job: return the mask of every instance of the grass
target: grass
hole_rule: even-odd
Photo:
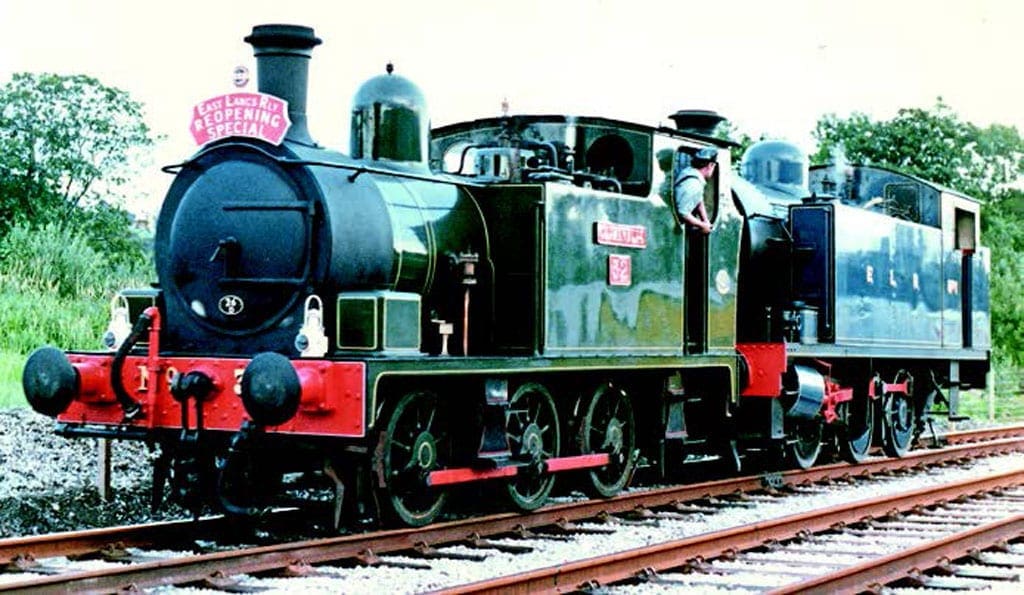
[[[1014,371],[997,370],[992,376],[994,384],[994,397],[991,404],[988,390],[971,390],[962,392],[960,396],[959,413],[970,417],[973,421],[1006,424],[1021,422],[1024,418],[1024,393],[1022,389],[1020,372]]]
[[[22,392],[21,381],[21,372],[27,357],[16,353],[0,352],[0,409],[27,406]]]

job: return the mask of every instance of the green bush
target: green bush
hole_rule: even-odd
[[[133,221],[129,213],[121,208],[104,203],[77,210],[68,223],[71,227],[82,230],[86,235],[84,239],[92,248],[116,266],[125,266],[132,267],[148,262],[146,244],[133,227]]]
[[[52,344],[68,349],[93,349],[99,347],[99,339],[109,319],[109,303],[114,294],[124,286],[143,286],[148,276],[144,262],[138,259],[111,265],[111,260],[90,247],[84,234],[60,225],[49,224],[37,229],[20,225],[12,227],[0,243],[0,327],[5,331],[0,337],[0,351],[25,354],[41,344]]]
[[[59,297],[97,298],[106,289],[105,268],[102,257],[89,246],[83,235],[69,231],[56,224],[48,224],[37,229],[22,225],[13,227],[0,243],[0,272],[5,290],[28,295],[55,294]]]

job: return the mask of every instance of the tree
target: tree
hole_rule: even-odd
[[[1024,219],[1019,208],[1024,202],[1024,192],[1019,189],[1011,189],[1001,194],[1002,199],[987,206],[982,217],[984,243],[992,248],[991,292],[990,297],[993,339],[998,357],[1015,366],[1024,367],[1024,302],[1020,298],[1024,285]]]
[[[89,76],[27,73],[17,73],[0,90],[0,222],[7,224],[19,220],[40,224],[50,221],[64,221],[73,216],[78,209],[105,204],[117,206],[120,198],[117,193],[133,173],[141,151],[149,149],[155,141],[143,118],[142,107],[124,91],[104,85]]]
[[[740,131],[730,120],[722,120],[716,127],[712,133],[712,136],[733,142],[739,146],[730,146],[731,161],[733,168],[738,169],[743,155],[750,146],[756,142],[747,133]]]
[[[861,113],[854,113],[847,119],[828,114],[818,121],[814,134],[819,143],[819,151],[811,158],[814,163],[830,163],[840,151],[848,162],[889,166],[963,192],[987,203],[982,212],[983,242],[993,248],[990,297],[993,337],[997,358],[1017,366],[1024,366],[1024,307],[1019,298],[1024,287],[1024,189],[1024,142],[1016,128],[997,124],[983,128],[961,120],[940,98],[933,110],[901,109],[892,120],[876,121]]]
[[[841,151],[849,162],[890,166],[977,197],[995,201],[1012,196],[1013,185],[1024,176],[1024,142],[1016,128],[997,124],[982,128],[963,121],[939,98],[933,111],[916,108],[901,108],[895,117],[886,121],[875,121],[863,113],[855,113],[844,119],[832,114],[821,117],[813,134],[819,145],[819,150],[812,158],[812,162],[822,164],[834,161],[834,156]]]

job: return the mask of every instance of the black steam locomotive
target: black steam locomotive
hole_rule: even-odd
[[[735,177],[725,142],[708,134],[720,118],[712,112],[675,113],[676,128],[653,127],[596,117],[507,115],[431,129],[419,88],[390,71],[365,83],[354,98],[350,155],[323,148],[311,139],[304,119],[308,61],[319,40],[308,27],[263,24],[248,36],[258,60],[259,95],[216,101],[243,106],[221,118],[251,118],[235,128],[209,115],[210,131],[222,133],[185,162],[167,169],[176,175],[158,220],[155,248],[159,284],[116,296],[105,352],[77,353],[44,346],[30,356],[23,375],[26,398],[37,411],[55,417],[61,435],[143,440],[159,446],[153,489],[165,486],[197,510],[210,501],[231,513],[248,514],[270,503],[292,478],[329,478],[337,489],[337,516],[379,516],[418,526],[436,519],[454,488],[493,487],[523,511],[542,506],[560,476],[602,497],[614,496],[636,476],[677,478],[688,460],[714,455],[738,468],[752,451],[808,467],[830,446],[850,462],[863,459],[875,443],[890,456],[904,455],[942,401],[954,417],[960,388],[983,385],[989,361],[988,251],[980,245],[978,201],[883,168],[813,168],[793,145],[761,142],[748,151]],[[715,228],[709,235],[690,233],[674,214],[674,179],[696,150],[721,147],[704,201]],[[291,124],[280,143],[259,135],[276,121],[258,109],[284,99]]]

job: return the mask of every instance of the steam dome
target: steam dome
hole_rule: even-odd
[[[742,158],[740,171],[743,178],[755,184],[768,187],[795,196],[801,197],[809,195],[808,180],[809,160],[802,150],[792,143],[778,140],[769,140],[756,143],[747,150]]]
[[[352,118],[351,157],[378,160],[385,160],[427,166],[429,130],[429,119],[424,95],[416,85],[404,77],[394,74],[393,66],[389,63],[386,74],[371,78],[362,85],[353,99]]]

